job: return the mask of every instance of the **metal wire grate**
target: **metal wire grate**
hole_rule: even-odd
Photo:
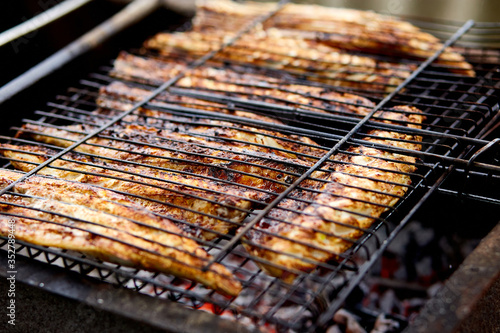
[[[239,297],[227,297],[188,280],[126,267],[89,258],[78,253],[19,242],[24,255],[148,294],[169,299],[197,309],[211,303],[216,314],[230,313],[233,319],[261,328],[270,323],[286,330],[313,331],[325,326],[351,290],[422,203],[444,180],[450,171],[447,167],[470,167],[468,152],[488,144],[480,135],[493,125],[498,108],[498,62],[489,62],[497,53],[477,54],[469,50],[478,77],[472,78],[446,72],[446,66],[433,63],[439,52],[424,62],[413,61],[420,68],[412,72],[400,86],[387,85],[392,92],[388,96],[372,89],[345,87],[339,91],[359,94],[359,99],[326,92],[331,85],[306,80],[306,74],[250,66],[254,81],[241,77],[244,64],[217,58],[259,23],[263,22],[281,10],[279,5],[276,10],[255,21],[229,41],[190,64],[179,64],[181,69],[168,80],[119,75],[114,67],[105,66],[47,105],[47,110],[36,110],[37,120],[26,119],[18,137],[1,137],[2,142],[17,146],[2,150],[20,154],[6,158],[8,168],[24,162],[27,166],[23,175],[3,188],[1,193],[8,196],[24,196],[11,190],[33,175],[57,171],[125,182],[131,186],[116,191],[152,205],[168,206],[168,210],[177,214],[169,217],[215,257],[204,268],[211,270],[210,263],[223,263],[244,286]],[[416,171],[395,171],[376,166],[371,169],[410,177],[413,183],[404,185],[406,194],[388,194],[346,183],[347,188],[396,198],[398,204],[368,203],[387,212],[380,216],[353,214],[376,220],[370,228],[356,227],[337,221],[330,222],[363,234],[360,238],[334,236],[350,245],[348,251],[337,253],[335,260],[320,262],[301,257],[318,268],[307,273],[284,267],[246,251],[241,244],[268,250],[265,246],[243,237],[259,223],[290,223],[289,219],[276,217],[282,214],[304,214],[301,209],[283,206],[288,199],[301,207],[315,203],[311,197],[322,193],[315,186],[328,183],[325,177],[337,165],[359,167],[348,158],[342,162],[338,157],[367,156],[353,149],[366,146],[393,154],[376,160],[416,167]],[[170,199],[158,200],[133,191],[135,185],[170,192]],[[299,276],[290,284],[262,272],[262,265]],[[175,196],[217,208],[208,214],[175,201]],[[228,233],[191,222],[187,216],[227,225],[232,231]],[[413,126],[408,117],[420,115],[415,109],[394,108],[400,104],[412,105],[421,110],[427,119],[421,126]],[[498,166],[473,163],[474,167],[498,180]],[[216,82],[222,85],[189,86],[181,80],[191,77]],[[207,68],[235,74],[224,78],[203,76]],[[373,131],[386,131],[408,136],[404,138],[379,138]],[[473,24],[469,21],[445,46],[453,44]],[[141,52],[135,57],[165,59],[162,55]],[[415,156],[415,162],[394,160],[395,155]],[[294,239],[293,243],[321,251],[320,247]],[[174,172],[191,181],[186,183],[167,176]],[[374,180],[393,187],[402,185],[398,181]],[[397,143],[422,146],[421,150],[402,148]],[[40,150],[25,151],[18,147],[35,144]],[[200,233],[216,233],[216,238],[199,239]],[[218,182],[224,189],[207,188],[210,182]],[[297,256],[286,251],[270,251],[292,258]],[[251,177],[253,184],[234,180]],[[182,135],[188,133],[193,141],[187,143]],[[267,232],[271,236],[288,240],[285,236]],[[237,135],[253,137],[250,143]],[[353,175],[370,182],[370,176]],[[247,216],[245,220],[237,220],[236,216]],[[133,247],[137,245],[114,239]],[[44,211],[32,206],[39,214]],[[231,137],[227,131],[239,134]],[[107,236],[94,231],[94,235]]]

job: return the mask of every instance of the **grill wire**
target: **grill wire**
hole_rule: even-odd
[[[17,251],[32,259],[40,260],[145,293],[169,299],[194,308],[204,308],[205,304],[212,304],[217,314],[229,312],[239,321],[250,326],[276,325],[279,329],[312,331],[324,328],[347,295],[350,287],[355,285],[378,257],[386,241],[392,239],[426,198],[440,185],[452,170],[467,170],[469,177],[498,181],[500,168],[487,162],[468,164],[472,152],[489,143],[480,137],[493,125],[498,109],[499,69],[500,55],[495,51],[462,50],[473,64],[478,78],[467,78],[449,72],[441,65],[430,62],[388,97],[370,88],[334,88],[367,97],[379,104],[369,107],[369,116],[349,114],[339,109],[331,110],[324,99],[292,91],[304,100],[315,100],[315,105],[259,97],[253,94],[181,87],[178,82],[194,69],[217,60],[217,56],[258,23],[253,21],[250,26],[221,47],[221,52],[212,52],[201,58],[176,77],[166,82],[148,82],[120,79],[121,83],[147,91],[134,102],[119,96],[109,97],[106,112],[96,113],[96,99],[102,86],[118,81],[117,77],[108,75],[112,68],[108,66],[80,81],[80,85],[68,89],[68,93],[47,104],[47,110],[36,110],[37,120],[25,119],[24,123],[62,130],[69,124],[80,124],[84,132],[75,131],[74,140],[66,149],[49,143],[39,143],[25,137],[0,136],[1,141],[13,144],[34,144],[51,149],[52,155],[19,181],[48,168],[71,172],[76,169],[55,166],[57,161],[69,162],[118,173],[123,180],[144,186],[167,187],[171,192],[249,215],[246,223],[235,222],[230,219],[190,210],[191,213],[249,229],[295,190],[316,191],[304,186],[302,180],[325,181],[314,176],[313,171],[327,171],[328,157],[339,153],[352,155],[348,148],[366,145],[371,130],[385,130],[422,136],[422,151],[409,151],[382,143],[370,143],[374,148],[417,157],[417,171],[411,174],[412,183],[403,197],[381,217],[368,229],[358,228],[364,235],[358,240],[343,238],[353,246],[344,253],[339,253],[336,262],[317,263],[318,269],[309,274],[302,274],[290,285],[263,273],[254,263],[273,264],[250,254],[241,247],[241,236],[219,234],[215,240],[199,241],[218,262],[224,263],[243,284],[244,290],[238,298],[229,298],[180,278],[130,268],[94,259],[75,252],[40,246],[17,241],[19,247]],[[112,168],[120,159],[79,151],[84,160],[76,161],[68,153],[82,147],[109,149],[106,142],[132,148],[142,143],[136,138],[118,135],[110,130],[117,123],[134,125],[137,119],[158,130],[165,124],[164,119],[143,115],[143,108],[174,115],[177,126],[209,126],[211,134],[197,133],[196,137],[205,140],[199,142],[224,141],[216,132],[231,126],[214,123],[207,125],[206,119],[225,121],[236,124],[233,129],[242,130],[238,125],[252,127],[248,131],[271,140],[290,140],[290,144],[308,145],[295,139],[287,139],[262,133],[273,130],[291,137],[309,137],[320,145],[311,147],[322,152],[322,157],[295,152],[311,162],[307,166],[285,162],[279,167],[264,167],[268,172],[283,174],[281,180],[252,175],[286,190],[282,194],[242,185],[236,187],[256,193],[264,202],[233,194],[235,200],[249,200],[261,210],[254,211],[217,201],[217,197],[228,194],[209,191],[215,199],[195,195],[198,187],[152,178],[158,185],[151,185],[147,177],[137,171],[148,165],[137,162],[126,162],[137,168],[132,171]],[[404,121],[384,123],[384,116],[377,116],[376,111],[392,111],[391,106],[410,104],[423,111],[427,119],[421,128],[409,128]],[[291,82],[327,89],[333,87],[323,83],[311,83],[306,74],[289,75],[277,70],[252,69],[257,73],[264,73],[270,77],[286,76]],[[241,112],[252,112],[286,121],[281,125],[216,112],[221,108]],[[236,184],[210,175],[194,175],[186,171],[185,175],[208,181],[218,181],[232,187]],[[241,88],[267,89],[264,83],[252,85],[231,83]],[[1,190],[4,195],[21,195],[12,191],[15,182]],[[200,227],[178,218],[177,223],[196,229]],[[163,150],[161,134],[150,136]],[[217,103],[213,111],[202,110],[207,102]],[[171,101],[172,96],[178,100],[185,96],[191,98],[190,103]],[[496,204],[500,204],[500,198],[492,196],[483,199]],[[242,164],[263,169],[263,166],[242,160]],[[186,207],[167,202],[171,207],[189,211]],[[180,171],[157,166],[158,172]],[[255,144],[256,149],[266,149],[267,143]],[[138,53],[139,56],[162,57],[155,54]],[[17,160],[7,157],[8,168]],[[188,155],[203,156],[203,153],[184,152]],[[137,156],[156,157],[134,151]],[[259,19],[265,22],[274,12]],[[224,64],[244,66],[224,60]],[[291,151],[274,149],[286,155]],[[130,120],[129,115],[141,117]],[[233,155],[229,147],[225,152]],[[322,110],[330,113],[316,113]]]

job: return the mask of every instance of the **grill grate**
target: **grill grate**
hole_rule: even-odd
[[[217,233],[217,239],[201,240],[193,236],[187,237],[201,243],[214,258],[212,262],[223,263],[244,285],[240,297],[227,297],[189,281],[100,261],[71,251],[54,249],[18,241],[18,252],[32,259],[39,260],[141,292],[197,308],[212,304],[215,314],[229,313],[238,321],[264,329],[264,325],[274,324],[279,328],[313,332],[327,325],[348,294],[378,258],[386,246],[406,224],[428,196],[440,186],[453,169],[470,168],[470,176],[484,174],[498,182],[498,166],[470,161],[470,152],[489,143],[480,136],[492,126],[498,109],[498,62],[489,62],[498,53],[488,52],[481,54],[465,49],[464,53],[474,62],[477,78],[468,78],[446,72],[446,66],[433,64],[439,52],[424,62],[400,85],[387,96],[370,89],[345,87],[339,90],[364,96],[377,103],[368,105],[365,115],[348,112],[350,106],[359,107],[359,101],[324,103],[332,98],[298,92],[292,85],[329,89],[329,84],[311,83],[301,71],[299,76],[272,69],[254,68],[256,74],[278,79],[285,77],[289,87],[277,86],[271,81],[252,84],[228,82],[239,89],[231,93],[225,90],[204,88],[185,88],[179,81],[207,65],[236,70],[243,64],[232,61],[217,65],[217,56],[260,22],[264,22],[281,9],[281,3],[276,10],[260,18],[215,51],[206,54],[167,81],[155,83],[109,76],[110,67],[104,66],[101,72],[91,74],[77,86],[47,105],[47,110],[36,110],[37,120],[23,120],[31,128],[14,128],[24,132],[24,136],[13,138],[2,135],[1,140],[10,144],[34,144],[51,150],[29,154],[32,158],[49,152],[49,158],[31,164],[36,167],[2,189],[1,195],[21,195],[10,191],[32,175],[51,169],[103,177],[97,170],[105,170],[107,178],[124,180],[130,183],[159,189],[167,187],[169,192],[250,216],[243,222],[235,222],[231,218],[187,208],[172,201],[166,205],[195,215],[244,228],[237,235]],[[396,162],[417,167],[417,171],[390,171],[412,178],[406,194],[388,194],[371,190],[372,194],[389,196],[399,199],[396,205],[377,203],[371,205],[389,210],[368,229],[331,221],[339,226],[364,233],[358,240],[336,236],[352,245],[346,252],[338,254],[334,262],[321,263],[312,261],[318,268],[309,275],[290,269],[290,273],[300,273],[291,285],[265,274],[255,263],[281,268],[274,263],[247,253],[240,244],[252,244],[241,237],[264,219],[286,223],[290,221],[271,217],[273,211],[300,213],[296,209],[280,206],[283,201],[292,199],[303,204],[312,204],[311,198],[293,197],[295,190],[318,195],[321,191],[307,186],[307,182],[326,183],[322,176],[329,171],[329,158],[341,154],[348,156],[365,156],[349,148],[367,146],[392,153],[418,157],[416,162]],[[238,175],[252,177],[281,190],[273,191],[220,178],[217,174],[200,174],[172,168],[172,163],[198,158],[215,159],[208,153],[214,146],[229,157],[216,157],[217,162],[228,164],[237,156],[239,165],[266,170],[259,175],[237,171]],[[144,124],[159,131],[170,124],[189,130],[203,125],[205,131],[192,131],[197,151],[183,151],[183,142],[172,128],[169,139],[177,145],[165,147],[165,133],[153,132],[147,136],[149,148],[169,151],[169,157],[159,158],[157,154],[136,149],[146,138],[123,135],[112,129],[115,124],[125,125]],[[198,183],[216,181],[227,186],[223,192],[141,173],[144,166],[158,172],[174,172],[196,179]],[[243,158],[255,156],[255,152],[239,151],[230,145],[247,141],[220,136],[222,130],[231,130],[250,135],[257,135],[263,140],[250,145],[266,163],[262,165]],[[106,106],[99,110],[95,102],[102,86],[117,82],[140,89],[134,101],[123,96],[106,94]],[[413,110],[392,108],[401,104],[410,104],[420,109],[428,119],[421,127],[407,127],[412,123],[405,119],[388,122],[390,112],[407,116],[419,114]],[[296,94],[297,102],[277,97],[265,97],[245,92],[247,88]],[[408,134],[411,139],[388,139],[373,143],[366,138],[377,139],[374,130]],[[250,201],[258,210],[220,201],[220,195],[228,196],[227,188],[233,188],[232,199]],[[120,168],[122,158],[99,154],[110,149],[136,158],[126,164],[127,170]],[[286,147],[297,145],[303,150],[294,151],[290,148],[272,148],[278,163],[266,154],[270,142],[282,141]],[[168,217],[190,230],[213,231],[179,218]],[[285,121],[281,124],[240,116],[249,112]],[[54,144],[67,129],[67,124],[78,124],[70,132],[73,139],[63,144]],[[444,46],[450,46],[474,24],[468,21]],[[397,147],[398,142],[423,146],[421,151]],[[36,134],[52,138],[41,143],[28,138]],[[9,156],[6,168],[23,161]],[[320,145],[300,141],[298,137],[309,137]],[[144,158],[156,159],[154,166],[141,162]],[[316,250],[322,249],[298,240],[293,241]],[[378,182],[394,186],[402,184],[388,180]],[[292,153],[301,158],[295,161],[285,157]],[[207,162],[193,163],[194,167],[206,167]],[[391,156],[377,159],[396,163]],[[156,201],[136,194],[132,195],[142,200]],[[314,100],[313,106],[300,101],[305,99]],[[83,158],[75,159],[71,152],[78,152]],[[348,160],[338,164],[357,166]],[[275,252],[294,258],[289,252]],[[207,103],[211,103],[212,111],[205,110]],[[229,110],[230,114],[220,114],[221,109]],[[381,167],[372,167],[381,172],[388,171]],[[346,186],[367,191],[362,186]],[[52,129],[52,135],[40,130]],[[86,165],[90,171],[79,170]],[[11,152],[22,152],[10,147]],[[356,213],[360,217],[373,217]],[[144,109],[156,111],[149,114]],[[204,190],[204,196],[196,190]]]

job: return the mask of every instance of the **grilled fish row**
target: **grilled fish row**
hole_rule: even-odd
[[[337,92],[316,86],[289,82],[287,79],[271,77],[262,73],[253,73],[237,71],[237,69],[227,65],[222,67],[208,66],[201,66],[191,71],[188,76],[181,78],[174,86],[208,93],[212,96],[235,96],[245,99],[257,100],[274,104],[297,106],[304,110],[310,110],[314,112],[355,115],[366,115],[375,104],[369,100],[357,95]],[[122,52],[115,61],[111,74],[116,77],[134,82],[156,85],[165,80],[176,75],[181,71],[187,69],[186,64],[176,59],[163,60],[142,57]],[[111,100],[121,98],[137,101],[146,96],[149,92],[136,87],[130,87],[121,82],[114,82],[101,88],[98,103],[104,107],[112,107]],[[172,92],[159,95],[159,100],[171,103],[175,102],[193,106],[197,104],[205,109],[226,113],[230,112],[226,106],[212,101],[203,100],[203,96],[196,98],[180,96]],[[266,122],[281,123],[279,120],[251,113],[235,110],[232,114]]]
[[[327,261],[342,253],[383,213],[396,203],[406,193],[411,182],[410,174],[415,171],[415,158],[360,146],[348,148],[348,152],[353,155],[340,154],[331,159],[338,162],[328,167],[335,170],[323,183],[317,182],[312,186],[304,186],[302,190],[293,191],[290,198],[283,200],[277,209],[272,210],[270,215],[258,223],[254,229],[244,236],[246,249],[261,261],[262,267],[270,274],[291,282],[298,271],[310,271],[320,263]],[[289,85],[285,88],[277,79],[270,84],[257,75],[239,75],[229,70],[224,71],[213,67],[202,67],[190,75],[180,86],[209,90],[214,94],[228,92],[241,92],[240,97],[245,98],[246,93],[255,98],[273,98],[275,104],[295,102],[306,94],[310,105],[321,92],[308,85]],[[143,58],[123,53],[115,63],[113,75],[133,81],[147,73],[141,82],[154,84],[155,80],[176,74],[165,68],[169,65],[179,67],[179,61],[165,62]],[[418,128],[423,119],[419,110],[406,106],[399,106],[392,110],[401,112],[380,112],[377,116],[378,121]],[[396,145],[399,140],[404,140],[400,147],[419,151],[421,137],[378,130],[367,133],[371,136],[364,139],[369,142]],[[337,108],[350,115],[365,115],[374,104],[365,99],[356,99],[356,104],[367,107],[351,105],[357,96],[335,94],[328,101],[341,101]],[[101,97],[106,94],[134,100],[133,94],[124,83],[114,83],[101,90]],[[150,66],[161,67],[159,71],[153,72],[147,70]],[[319,189],[319,191],[303,191],[305,187]]]
[[[152,168],[136,167],[123,163],[98,159],[75,153],[71,153],[51,164],[51,168],[44,168],[38,173],[63,179],[67,179],[111,189],[128,195],[129,199],[137,203],[151,211],[174,220],[180,229],[197,238],[208,240],[223,236],[238,227],[240,222],[245,218],[252,204],[247,199],[251,191],[245,191],[230,185],[226,185],[227,191],[223,194],[219,194],[220,187],[225,185],[199,177],[190,177],[179,173],[163,172]],[[19,146],[4,144],[1,148],[4,154],[16,168],[28,172],[58,152],[44,147],[29,145]],[[260,192],[253,191],[254,196],[262,196]]]
[[[279,151],[272,147],[283,147],[289,142],[276,140],[266,137],[263,133],[241,132],[235,129],[219,128],[217,134],[212,133],[212,138],[206,136],[212,129],[206,126],[195,126],[191,129],[183,128],[187,133],[166,129],[159,131],[154,128],[135,125],[128,125],[109,128],[101,135],[76,148],[75,152],[91,154],[93,163],[97,166],[90,172],[108,177],[121,177],[120,181],[109,180],[110,186],[123,187],[122,180],[127,179],[149,184],[156,188],[132,186],[136,194],[140,194],[183,207],[176,213],[174,208],[161,208],[161,212],[168,212],[172,218],[180,219],[187,218],[184,208],[196,209],[203,215],[196,219],[192,216],[185,221],[203,226],[206,222],[211,229],[223,233],[235,229],[244,218],[249,205],[248,200],[265,203],[284,190],[288,184],[310,166],[310,162],[297,160],[295,155],[291,149],[300,150],[296,141],[287,150]],[[19,136],[27,137],[56,146],[67,147],[93,130],[92,127],[79,125],[60,128],[30,124],[25,124]],[[90,171],[89,165],[71,166],[70,170]],[[203,233],[196,229],[197,236],[207,239],[212,239],[214,235]],[[252,142],[267,142],[268,149],[252,144]],[[224,140],[215,140],[216,136],[221,137],[227,136],[233,142],[230,144]],[[80,181],[98,181],[93,177],[81,177]],[[236,223],[224,222],[225,218]],[[81,157],[82,162],[90,159]],[[251,143],[239,142],[245,139]],[[103,157],[102,161],[94,156]],[[123,164],[117,161],[128,161]],[[4,154],[9,154],[7,148]],[[239,183],[245,187],[238,187]]]
[[[243,245],[249,253],[262,260],[259,265],[270,274],[290,283],[301,272],[310,272],[323,263],[341,257],[342,253],[349,249],[382,214],[390,209],[408,192],[412,174],[416,171],[416,158],[410,155],[394,153],[378,148],[373,148],[363,145],[349,147],[345,153],[338,154],[331,159],[336,161],[330,174],[318,191],[295,190],[263,219],[259,221],[244,237]],[[416,151],[420,150],[421,137],[393,131],[373,130],[368,132],[369,136],[363,139],[367,145],[371,143],[392,146]],[[413,124],[408,124],[409,127],[418,127],[423,117],[413,117]],[[395,113],[396,118],[402,116]]]
[[[269,109],[279,105],[290,108],[283,111],[281,117],[292,120],[295,113],[314,115],[327,114],[351,117],[363,117],[376,105],[366,98],[356,95],[337,92],[312,85],[292,83],[282,78],[267,77],[261,74],[240,72],[232,67],[221,67],[203,66],[192,71],[189,76],[180,80],[175,87],[183,87],[196,98],[180,95],[175,91],[170,91],[160,94],[153,102],[154,106],[162,110],[141,109],[125,119],[131,122],[137,122],[161,128],[169,127],[176,123],[187,123],[193,120],[170,112],[174,105],[182,104],[192,110],[204,110],[219,113],[223,113],[281,125],[281,121],[262,114],[249,113],[227,105],[224,99],[237,97],[236,101],[244,108],[246,103],[251,107],[256,102],[263,102]],[[97,102],[102,108],[95,113],[105,113],[128,110],[132,104],[148,96],[152,92],[145,85],[137,86],[136,83],[154,84],[175,74],[186,66],[177,60],[162,60],[145,58],[122,52],[116,61],[111,72],[113,76],[130,81],[130,83],[115,81],[101,88]],[[419,115],[408,107],[401,106],[386,112],[382,111],[375,114],[373,120],[385,121],[386,115],[397,109],[406,112],[411,118],[413,113]],[[311,145],[316,144],[305,138],[302,142]],[[206,95],[195,95],[201,92]],[[325,152],[321,151],[319,157]]]
[[[181,132],[172,128],[163,130],[134,125],[118,126],[105,131],[102,136],[79,147],[78,152],[92,154],[93,158],[85,158],[75,153],[69,154],[52,164],[53,169],[48,168],[42,169],[41,173],[65,179],[72,179],[80,182],[109,188],[127,195],[128,199],[160,214],[184,222],[178,225],[185,232],[193,232],[195,236],[208,239],[226,234],[238,227],[255,202],[269,202],[276,194],[281,192],[311,165],[311,158],[320,153],[299,140],[273,133],[272,142],[266,142],[266,150],[252,146],[272,134],[225,122],[217,134],[207,125],[222,125],[219,121],[204,120],[201,124],[183,127]],[[62,129],[26,124],[18,136],[27,136],[46,143],[66,147],[93,129],[88,126],[67,126]],[[23,146],[19,147],[3,146],[3,153],[13,159],[13,166],[28,171],[35,165],[45,161],[44,155],[55,153],[38,147]],[[246,245],[249,252],[267,260],[272,250],[262,252],[259,242],[252,245],[255,233],[249,233]],[[207,176],[246,186],[245,191],[234,186],[234,192],[230,191],[231,186],[208,182],[201,176]],[[162,172],[149,168],[153,166],[174,171],[186,171],[190,177]],[[303,184],[303,188],[318,189],[323,182],[309,180],[308,184]],[[325,180],[329,172],[315,172],[315,178]],[[272,274],[287,279],[286,275],[264,266]],[[228,148],[225,140],[212,140],[218,136],[226,137],[233,147]],[[291,198],[297,198],[301,198],[300,193],[292,193]],[[167,180],[168,185],[161,183],[157,179]],[[302,158],[298,158],[297,152],[303,152]],[[132,167],[130,162],[140,164]],[[120,163],[115,160],[123,160],[127,163]],[[151,142],[155,143],[155,147],[150,147]],[[23,155],[20,151],[31,152]],[[224,190],[225,195],[217,195]],[[216,280],[221,280],[216,276],[212,276]],[[200,161],[198,154],[203,156]],[[25,161],[32,163],[19,163]]]
[[[272,30],[253,34],[244,35],[233,44],[224,48],[215,55],[212,62],[233,62],[237,64],[249,64],[257,67],[282,70],[296,77],[305,77],[309,80],[331,85],[383,93],[392,91],[398,85],[416,68],[416,64],[378,60],[371,56],[355,55],[342,50],[301,39],[288,37],[277,30]],[[163,56],[195,59],[209,52],[217,51],[227,36],[225,31],[216,30],[208,32],[193,31],[170,33],[159,33],[143,43],[145,48],[157,52]]]
[[[182,231],[171,221],[153,214],[127,198],[112,191],[71,181],[34,176],[14,185],[13,190],[0,198],[0,234],[7,236],[10,231],[9,221],[15,221],[15,234],[17,239],[45,246],[50,246],[79,251],[104,260],[149,270],[164,272],[193,280],[230,295],[237,295],[241,289],[241,285],[223,265],[213,263],[207,271],[202,270],[211,258],[195,241],[182,235]],[[23,174],[0,168],[0,186],[4,188],[20,178]]]
[[[264,22],[263,30],[279,29],[282,35],[348,51],[357,52],[361,51],[370,54],[395,56],[399,58],[414,59],[426,59],[443,46],[437,38],[423,31],[411,24],[392,17],[371,12],[351,9],[326,7],[316,5],[290,4],[285,5],[280,11]],[[221,30],[229,32],[235,27],[273,10],[275,5],[252,2],[241,4],[230,1],[222,1],[207,0],[199,2],[195,18],[193,20],[193,31],[204,31]],[[439,56],[438,63],[448,67],[452,71],[470,76],[475,75],[471,65],[465,61],[464,57],[449,47]]]
[[[128,195],[129,199],[155,212],[181,222],[176,224],[182,230],[202,239],[210,240],[236,230],[255,203],[268,203],[326,152],[307,138],[286,136],[279,133],[216,120],[200,119],[193,123],[188,117],[183,117],[156,110],[141,109],[127,120],[135,122],[138,116],[145,118],[143,126],[122,124],[104,131],[102,135],[77,148],[76,152],[91,154],[91,158],[76,153],[70,154],[52,164],[55,169],[45,168],[42,173],[112,189]],[[272,88],[267,90],[265,95],[270,98],[279,97],[283,101],[296,102],[298,96],[308,93],[311,97],[323,98],[345,114],[365,115],[374,104],[368,100],[354,95],[325,92],[315,87],[304,85],[283,86],[282,81],[275,79]],[[95,129],[89,125],[66,126],[62,128],[26,124],[18,135],[65,148]],[[250,74],[242,76],[234,72],[208,67],[199,69],[197,75],[202,81],[180,82],[187,88],[211,88],[214,83],[222,90],[240,90],[240,85],[264,79]],[[5,147],[3,153],[12,159],[15,166],[26,171],[45,161],[43,155],[55,152],[35,146]],[[131,104],[147,95],[147,91],[130,87],[122,83],[114,83],[101,89],[100,98],[124,104],[120,108],[125,111]],[[140,70],[145,71],[161,61],[155,59],[153,65],[146,59],[122,53],[114,69],[114,75],[131,78],[140,77]],[[270,250],[265,250],[266,244],[254,242],[262,224],[246,237],[249,252],[267,260],[272,256],[276,236],[269,239]],[[380,118],[412,123],[420,122],[418,110],[403,106],[394,109],[404,113],[384,112],[379,113]],[[309,180],[301,186],[305,189],[322,189],[330,173],[321,170],[313,175],[316,180]],[[303,191],[295,191],[283,205],[291,204],[296,210],[298,199],[304,200]],[[241,91],[257,96],[264,91],[248,87]],[[241,189],[234,185],[215,183],[214,178],[246,186]],[[279,273],[268,265],[264,268],[274,275],[287,279],[284,273]],[[157,72],[159,77],[175,74],[166,70]],[[158,79],[153,74],[147,80]],[[32,164],[19,162],[29,160]],[[324,169],[333,169],[332,164]],[[168,93],[160,98],[168,98]],[[139,164],[131,166],[130,162]]]

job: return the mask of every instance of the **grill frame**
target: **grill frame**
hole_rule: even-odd
[[[442,159],[437,163],[448,163],[453,166],[454,165],[467,165],[470,160],[459,157],[449,157],[438,155],[432,155],[430,157]],[[154,91],[150,98],[148,98],[142,102],[134,105],[130,113],[149,102],[164,89],[173,85],[178,78],[175,78],[165,83],[159,88]],[[426,193],[422,198],[422,203],[435,191],[439,188],[441,184],[447,177],[447,173],[444,173],[433,185],[429,186]],[[376,111],[372,111],[370,115],[365,117],[365,119],[355,125],[349,133],[353,134],[357,134],[359,130],[362,126],[366,124],[371,117]],[[409,220],[414,211],[416,211],[419,207],[421,205],[419,200],[419,203],[412,209],[403,222],[398,225],[401,227],[397,227],[396,230],[402,229]],[[486,144],[485,140],[475,140],[468,138],[462,138],[457,136],[452,139],[463,140],[471,143],[478,144]],[[324,319],[333,315],[332,310],[328,311],[323,313],[322,318],[318,324],[320,326],[330,319]],[[349,134],[348,136],[344,136],[345,140],[341,139],[336,147],[340,147],[344,143],[351,143],[358,144],[363,142],[361,141],[355,141],[353,142],[349,140]],[[396,91],[389,99],[383,99],[378,107],[381,108],[388,101],[394,97]],[[61,151],[56,157],[58,158],[62,156],[67,152],[74,148],[68,148]],[[235,244],[236,240],[234,243],[230,243],[226,245],[221,250],[232,248]],[[124,113],[113,120],[123,119],[128,113]],[[93,135],[89,135],[80,141],[82,143]],[[369,261],[375,261],[377,258],[377,256],[373,256]],[[361,241],[359,247],[364,247],[364,241]],[[200,62],[194,65],[202,65],[203,61],[200,60]],[[394,237],[390,237],[386,239],[388,241]],[[363,274],[359,275],[359,280],[361,279]],[[419,187],[422,185],[420,183],[416,185]],[[497,171],[494,167],[492,171]],[[370,265],[365,268],[368,270]],[[97,131],[91,134],[97,134]],[[260,217],[258,215],[255,221]],[[374,229],[382,228],[380,226]],[[260,215],[264,216],[265,212]],[[428,65],[432,61],[428,61]],[[306,174],[305,178],[310,174]],[[2,190],[6,191],[10,188]],[[382,243],[380,239],[378,243]],[[332,155],[333,151],[329,154]],[[393,235],[396,236],[397,232]],[[318,163],[318,167],[319,165],[322,163]],[[209,59],[207,57],[205,60]],[[417,73],[415,76],[419,75]],[[325,160],[327,157],[325,155]],[[376,240],[378,238],[375,236]],[[335,307],[330,307],[332,309]],[[49,164],[50,162],[45,163]],[[114,121],[108,122],[110,123]]]

